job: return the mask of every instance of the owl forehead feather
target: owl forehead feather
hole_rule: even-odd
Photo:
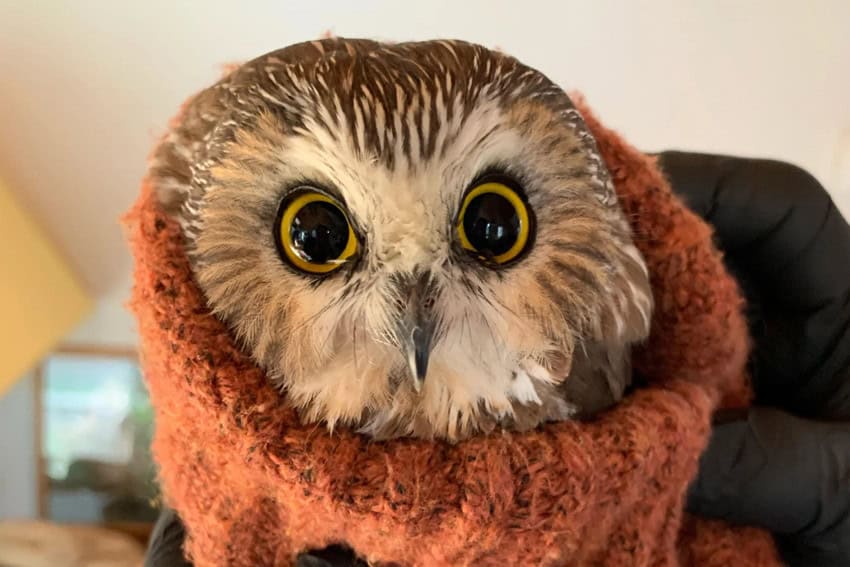
[[[319,130],[371,162],[382,162],[390,171],[402,162],[415,164],[441,155],[463,128],[465,121],[484,101],[504,108],[517,101],[536,102],[575,133],[597,183],[596,192],[604,200],[616,200],[596,146],[582,119],[564,91],[539,72],[502,53],[462,41],[430,41],[393,44],[336,38],[292,45],[245,63],[188,102],[172,131],[155,153],[151,173],[160,179],[160,196],[167,207],[170,201],[178,201],[183,220],[191,226],[210,178],[210,168],[227,155],[228,146],[239,131],[250,131],[264,114],[274,116],[284,135],[307,136]],[[181,195],[170,199],[169,192]]]
[[[512,58],[474,45],[447,41],[423,42],[388,45],[369,42],[340,40],[335,42],[319,41],[296,47],[298,51],[313,49],[313,55],[289,53],[290,48],[266,55],[243,66],[226,86],[237,103],[244,100],[249,106],[245,119],[262,107],[281,117],[280,122],[289,133],[304,134],[318,127],[333,135],[352,134],[345,141],[353,146],[355,152],[377,158],[392,168],[399,157],[414,161],[429,159],[451,142],[450,135],[440,138],[441,125],[454,124],[461,126],[480,101],[506,102],[512,98],[548,98],[547,103],[564,102],[565,96],[541,74],[525,67]]]

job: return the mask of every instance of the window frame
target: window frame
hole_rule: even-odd
[[[46,459],[44,452],[44,395],[45,377],[47,361],[52,357],[65,355],[112,359],[125,359],[139,365],[140,359],[138,351],[131,347],[104,345],[74,344],[63,344],[49,351],[41,360],[34,370],[33,404],[34,436],[34,454],[36,459],[37,491],[37,519],[49,522],[49,494],[50,490]],[[82,525],[93,525],[119,531],[128,535],[146,545],[154,524],[147,522],[102,522]]]

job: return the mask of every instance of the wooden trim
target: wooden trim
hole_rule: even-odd
[[[139,358],[138,351],[134,348],[130,347],[103,345],[63,344],[52,350],[45,358],[57,354],[95,356],[118,358],[129,358],[137,361]]]

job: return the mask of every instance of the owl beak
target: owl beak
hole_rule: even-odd
[[[426,378],[433,339],[435,332],[436,325],[429,306],[432,289],[430,281],[430,274],[423,274],[412,283],[405,286],[407,290],[407,302],[401,314],[399,322],[399,336],[402,349],[408,364],[410,373],[415,389],[419,392]]]
[[[433,323],[423,321],[419,321],[413,328],[410,333],[409,343],[406,348],[408,362],[415,389],[419,392],[426,377],[427,373],[434,327]]]

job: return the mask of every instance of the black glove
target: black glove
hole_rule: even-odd
[[[185,538],[185,530],[180,519],[172,509],[164,508],[160,514],[150,538],[144,564],[145,567],[192,567],[191,563],[186,560],[183,553],[183,546]],[[332,546],[322,550],[301,554],[296,561],[296,567],[367,567],[366,563],[356,558],[352,550],[339,546]]]
[[[724,251],[728,268],[740,282],[748,302],[748,321],[755,342],[751,364],[756,406],[741,415],[718,415],[710,444],[702,458],[699,475],[689,494],[688,508],[696,514],[763,527],[774,533],[786,560],[793,565],[850,565],[850,228],[818,181],[799,168],[779,162],[668,152],[660,155],[660,163],[675,189],[691,208],[715,227],[718,246]]]

